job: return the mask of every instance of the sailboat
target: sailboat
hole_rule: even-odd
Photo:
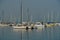
[[[23,22],[23,9],[22,0],[21,1],[21,16],[20,14],[21,18],[21,24],[19,23],[15,25],[12,26],[13,28],[18,29],[30,29],[32,27],[30,26],[25,25],[27,26],[22,25],[26,22]],[[28,23],[29,25],[29,22]]]
[[[51,13],[51,23],[49,20],[50,16],[48,12],[48,22],[46,24],[47,27],[51,27],[55,25],[53,21],[53,13]],[[53,12],[53,11],[52,10],[52,12]]]
[[[36,22],[34,26],[34,28],[38,29],[42,29],[45,28],[45,25],[40,22]]]
[[[35,23],[34,28],[38,29],[42,29],[45,28],[44,21],[42,22],[37,22]],[[45,19],[44,18],[44,20],[45,20]]]
[[[0,23],[0,27],[4,27],[9,25],[8,24],[7,25],[5,21],[4,23],[4,9],[2,12],[1,22]]]
[[[54,26],[52,27],[56,26],[56,24],[53,19],[54,17],[53,12],[52,10],[51,17],[51,26]]]
[[[57,14],[57,21],[56,19],[57,23],[56,21],[56,26],[60,26],[60,22],[58,22],[59,16],[59,11]]]
[[[23,17],[22,19],[23,15],[23,10],[22,5],[23,7],[22,2],[22,0],[21,1],[21,16],[20,14],[21,18],[21,24],[19,23],[15,25],[12,26],[13,28],[18,29],[26,29],[26,26],[23,26]]]

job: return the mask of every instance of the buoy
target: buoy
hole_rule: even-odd
[[[26,30],[28,30],[28,27],[26,27]]]
[[[31,29],[34,29],[32,26]]]
[[[8,25],[11,26],[12,26],[12,24]]]

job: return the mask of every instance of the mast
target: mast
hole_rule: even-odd
[[[48,23],[49,21],[49,11],[48,13]]]
[[[27,8],[28,20],[28,25],[30,25],[30,19],[29,8]]]
[[[44,23],[45,21],[45,15],[43,21]]]
[[[53,22],[53,10],[51,13],[51,22]]]
[[[29,8],[27,8],[28,20],[29,23]]]
[[[32,22],[32,16],[31,14],[30,22]]]
[[[20,14],[21,18],[21,23],[22,25],[23,17],[23,9],[22,4],[22,0],[21,1],[21,16]]]
[[[4,10],[2,10],[2,20],[1,20],[3,24],[4,20]]]
[[[56,22],[59,22],[59,10],[56,15],[57,15],[56,20],[57,18]]]

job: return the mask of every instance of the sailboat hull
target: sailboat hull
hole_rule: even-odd
[[[26,29],[27,27],[27,26],[11,26],[15,29]],[[31,26],[29,26],[28,25],[28,29],[31,29]]]
[[[24,26],[12,26],[13,28],[18,29],[26,29],[26,27]]]
[[[9,26],[7,24],[0,24],[0,28],[1,27]]]
[[[42,25],[35,25],[34,28],[41,29],[42,29],[46,26]]]

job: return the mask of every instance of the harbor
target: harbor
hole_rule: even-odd
[[[58,0],[0,0],[0,40],[60,40],[60,1]]]
[[[21,3],[19,3],[20,5],[20,18],[19,16],[20,20],[18,23],[18,18],[14,19],[17,21],[10,21],[12,19],[8,19],[5,20],[4,9],[3,11],[2,9],[1,15],[3,16],[0,17],[1,21],[0,19],[0,25],[1,27],[10,26],[14,29],[42,29],[47,27],[60,26],[59,23],[60,22],[56,22],[52,19],[55,19],[52,17],[54,17],[53,13],[54,15],[54,10],[47,11],[47,21],[44,14],[43,22],[42,20],[38,21],[34,21],[36,22],[32,21],[33,19],[32,14],[30,14],[30,8],[27,8],[26,12],[27,14],[27,20],[25,22],[23,21],[24,17],[23,19],[24,15],[22,14],[24,14],[23,10],[24,12],[23,7],[23,0],[18,1]],[[9,18],[13,18],[11,16],[13,15],[9,15]],[[57,14],[57,16],[58,16],[58,15]],[[7,21],[6,21],[7,20],[9,21]]]

